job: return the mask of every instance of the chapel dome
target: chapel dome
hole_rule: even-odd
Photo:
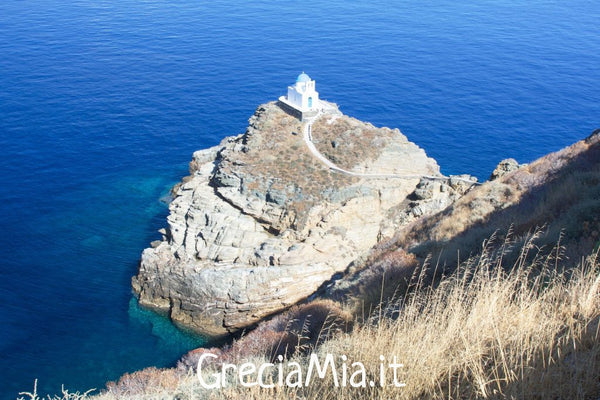
[[[306,73],[302,72],[300,75],[298,75],[296,82],[310,82],[311,80],[311,79]]]

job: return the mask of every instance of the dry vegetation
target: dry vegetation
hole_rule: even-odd
[[[277,106],[270,104],[263,109],[259,109],[250,122],[250,128],[243,138],[244,149],[227,155],[220,167],[236,175],[245,177],[243,190],[250,192],[256,189],[265,193],[270,189],[283,193],[294,202],[309,201],[322,199],[322,193],[328,188],[334,189],[352,184],[356,179],[345,175],[333,173],[310,153],[303,141],[302,126],[298,119],[287,114]],[[281,180],[274,181],[273,177],[277,177]],[[293,181],[293,185],[288,184]]]
[[[397,298],[387,301],[363,323],[346,332],[340,330],[327,341],[312,339],[296,350],[292,358],[307,367],[307,350],[322,354],[347,355],[349,362],[360,361],[369,369],[370,376],[376,376],[380,354],[390,360],[394,355],[403,365],[399,379],[407,385],[400,388],[391,386],[368,388],[335,387],[330,374],[323,380],[314,378],[308,387],[265,389],[234,386],[219,390],[202,390],[195,375],[171,369],[171,374],[177,374],[177,385],[160,370],[153,369],[140,375],[143,379],[129,379],[124,392],[109,391],[98,396],[97,400],[130,399],[330,399],[481,399],[523,399],[590,399],[600,397],[600,343],[599,339],[600,299],[600,271],[596,255],[589,256],[575,269],[561,273],[557,272],[562,251],[558,246],[549,255],[536,251],[535,241],[541,232],[535,232],[524,244],[514,265],[506,266],[502,253],[485,247],[481,256],[466,261],[450,276],[438,280],[436,285],[426,284],[426,270],[435,268],[426,266],[412,277],[412,290]],[[240,350],[229,360],[240,363],[251,359],[257,364],[272,360],[273,354],[256,353]],[[149,386],[144,384],[144,379],[153,382],[168,382]],[[295,318],[300,320],[303,314],[296,313]],[[36,398],[30,394],[23,398]]]
[[[223,349],[209,349],[227,362],[240,364],[251,359],[257,365],[284,354],[307,368],[307,353],[346,355],[349,364],[356,360],[376,370],[382,354],[389,361],[394,355],[403,365],[401,377],[406,387],[334,387],[330,373],[326,379],[313,379],[308,387],[263,389],[234,385],[218,390],[204,390],[191,369],[203,350],[187,355],[177,369],[163,370],[152,368],[125,376],[94,399],[100,400],[133,399],[426,399],[599,399],[600,395],[600,268],[598,261],[600,221],[600,133],[471,191],[441,214],[417,222],[389,242],[383,243],[346,279],[345,297],[354,299],[343,308],[331,300],[305,304],[275,318]],[[55,399],[86,399],[90,396],[64,393]],[[300,163],[302,149],[286,156]],[[256,161],[261,168],[271,168],[270,161]],[[36,392],[23,394],[22,399],[37,399]],[[290,133],[290,141],[302,140]],[[301,186],[306,179],[298,177]],[[535,229],[543,223],[546,229]]]
[[[376,160],[387,143],[400,133],[399,131],[386,128],[377,128],[370,124],[348,117],[339,118],[330,116],[318,119],[312,126],[312,134],[315,145],[320,152],[334,163],[344,169],[350,170],[357,165],[369,160]]]
[[[553,244],[562,234],[568,256],[576,262],[579,255],[591,252],[600,241],[600,141],[600,135],[596,134],[565,149],[548,155],[495,181],[487,182],[464,196],[443,212],[416,222],[413,226],[399,233],[395,240],[382,247],[382,252],[386,252],[389,248],[402,247],[422,257],[432,254],[434,258],[441,257],[442,263],[455,264],[457,251],[467,256],[478,252],[483,238],[489,237],[496,231],[511,231],[515,237],[523,236],[536,227],[546,225],[548,231],[538,244]]]
[[[253,117],[245,134],[239,138],[233,150],[222,151],[217,175],[239,177],[239,190],[250,197],[255,196],[264,200],[275,202],[285,207],[287,215],[286,221],[294,221],[293,225],[301,230],[308,216],[306,212],[316,204],[326,201],[339,201],[330,196],[335,193],[339,193],[339,189],[348,187],[358,182],[358,178],[339,173],[333,172],[312,155],[303,141],[303,126],[298,119],[287,114],[274,103],[270,103],[258,108]],[[287,222],[280,225],[274,224],[275,229],[287,229]]]

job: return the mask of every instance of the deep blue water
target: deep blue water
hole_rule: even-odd
[[[502,158],[513,157],[524,163],[579,140],[600,126],[600,4],[596,1],[527,1],[486,0],[464,4],[455,1],[407,2],[370,1],[359,4],[341,0],[293,2],[89,0],[3,0],[0,4],[0,213],[0,398],[14,398],[18,391],[31,390],[36,377],[42,391],[57,392],[62,384],[72,389],[101,388],[106,381],[148,365],[167,366],[202,341],[175,330],[166,320],[136,308],[129,285],[142,249],[158,236],[168,209],[159,200],[184,173],[193,150],[217,144],[224,136],[242,132],[257,105],[277,98],[303,69],[316,80],[321,97],[338,103],[345,113],[381,125],[397,127],[439,161],[443,173],[471,173],[485,179]]]

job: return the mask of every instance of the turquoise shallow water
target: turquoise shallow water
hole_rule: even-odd
[[[444,173],[471,173],[485,179],[502,158],[513,157],[524,163],[583,138],[600,126],[600,36],[597,31],[600,9],[598,2],[577,0],[566,3],[536,0],[520,4],[511,1],[487,0],[471,4],[373,1],[363,3],[338,1],[278,2],[107,1],[6,0],[0,3],[0,148],[5,154],[0,159],[0,228],[4,235],[0,247],[0,398],[14,398],[19,390],[30,390],[36,377],[42,391],[57,392],[62,384],[77,390],[103,386],[105,381],[148,365],[167,366],[202,340],[179,332],[163,318],[137,308],[132,300],[129,279],[135,273],[140,251],[158,236],[168,209],[159,200],[186,171],[192,151],[218,143],[224,136],[241,132],[258,104],[276,99],[303,69],[315,79],[322,98],[338,103],[345,113],[378,125],[398,127],[439,162]]]

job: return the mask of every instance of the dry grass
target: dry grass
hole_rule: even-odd
[[[587,254],[599,244],[600,236],[600,161],[600,136],[594,135],[586,140],[578,142],[560,151],[548,155],[497,180],[476,187],[445,210],[435,215],[418,220],[406,229],[399,231],[396,238],[381,248],[383,252],[395,247],[405,248],[422,258],[430,254],[435,258],[441,257],[443,263],[450,265],[455,264],[457,250],[462,254],[476,254],[479,250],[481,241],[496,231],[512,231],[514,236],[524,236],[537,226],[547,226],[547,234],[537,243],[553,245],[562,234],[564,243],[568,243],[567,252],[576,263],[578,254]]]
[[[375,316],[373,324],[366,325],[349,335],[328,344],[334,348],[320,351],[345,351],[352,354],[352,358],[376,364],[378,360],[372,349],[378,349],[385,356],[396,355],[405,366],[403,379],[408,385],[402,389],[389,387],[372,392],[363,398],[397,398],[402,399],[435,398],[471,399],[482,398],[540,398],[580,399],[597,398],[600,393],[600,345],[598,341],[598,321],[600,314],[600,277],[595,256],[586,260],[569,276],[555,272],[557,258],[532,256],[534,234],[523,248],[516,266],[508,272],[502,264],[502,253],[477,258],[477,263],[465,262],[453,276],[442,281],[435,289],[430,286],[417,290],[382,310],[383,317]]]
[[[106,393],[117,398],[122,398],[130,396],[134,396],[155,391],[170,392],[176,389],[179,385],[182,375],[175,370],[171,369],[159,369],[154,367],[150,367],[139,371],[124,374],[117,382],[110,382],[107,384]]]
[[[330,353],[377,368],[380,354],[389,360],[394,356],[405,365],[400,378],[407,387],[335,388],[331,379],[313,381],[312,385],[300,389],[275,391],[257,390],[249,391],[242,387],[231,388],[219,395],[212,393],[215,398],[274,398],[339,399],[348,398],[371,399],[422,399],[537,398],[582,399],[597,398],[600,394],[600,348],[598,326],[600,311],[600,279],[596,257],[590,257],[568,276],[554,272],[556,258],[535,258],[526,264],[524,260],[531,259],[531,240],[523,248],[519,263],[508,273],[502,264],[502,257],[499,253],[493,258],[480,257],[476,264],[464,263],[459,271],[436,287],[421,287],[392,305],[387,306],[368,323],[362,325],[349,334],[340,336],[323,344],[317,351],[322,355]]]
[[[303,125],[295,118],[290,116],[274,105],[269,105],[265,108],[260,108],[251,119],[251,127],[242,139],[245,146],[243,151],[228,154],[222,162],[221,168],[228,168],[234,173],[254,175],[256,179],[248,183],[246,190],[250,191],[261,185],[274,177],[279,177],[286,182],[294,182],[304,195],[319,196],[324,187],[336,187],[340,185],[347,185],[356,180],[343,176],[333,175],[310,153],[303,140]],[[274,188],[283,191],[287,189],[283,183],[273,182]],[[294,192],[289,192],[291,198]]]
[[[239,190],[249,196],[262,196],[269,192],[283,201],[290,221],[295,221],[295,225],[301,229],[306,221],[307,215],[305,211],[317,203],[331,200],[326,193],[337,193],[339,189],[356,183],[358,178],[332,172],[310,153],[303,140],[303,126],[298,119],[287,114],[272,102],[258,108],[250,122],[250,126],[244,135],[239,139],[235,149],[221,153],[222,159],[219,164],[219,170],[222,174],[243,177]],[[276,222],[273,227],[280,230],[288,229],[287,223]]]
[[[312,134],[316,147],[323,155],[342,168],[350,170],[357,165],[369,160],[374,160],[378,158],[384,148],[400,132],[385,128],[377,128],[370,124],[351,118],[322,117],[313,123]]]
[[[175,387],[148,386],[146,392],[131,396],[116,396],[108,392],[98,396],[98,400],[133,399],[365,399],[597,399],[600,395],[600,347],[599,334],[600,304],[600,271],[596,255],[588,256],[576,269],[561,273],[556,272],[562,252],[558,247],[551,257],[535,252],[533,234],[522,248],[517,263],[509,268],[503,264],[503,252],[483,252],[482,256],[463,262],[454,274],[441,280],[437,285],[424,284],[424,278],[416,277],[416,287],[407,294],[383,307],[364,323],[347,333],[341,332],[326,342],[312,344],[322,360],[328,352],[336,357],[347,356],[348,362],[360,361],[367,367],[368,379],[376,377],[381,354],[389,361],[395,356],[403,365],[399,379],[407,385],[399,388],[391,385],[361,388],[335,387],[330,374],[324,379],[314,379],[307,387],[295,388],[277,387],[273,389],[247,388],[236,385],[218,390],[206,390],[201,388],[196,377],[190,373],[182,376]],[[252,360],[257,364],[268,361],[270,357],[266,354],[261,357],[248,357],[237,362]],[[307,357],[299,353],[292,358],[307,367]]]
[[[224,362],[231,363],[237,363],[241,360],[259,357],[264,357],[273,362],[279,355],[288,357],[293,354],[301,354],[340,333],[351,331],[353,320],[352,314],[341,308],[340,303],[325,299],[317,299],[309,303],[297,305],[267,321],[263,321],[257,328],[235,340],[230,344],[220,348],[198,349],[192,351],[185,355],[178,363],[178,368],[185,371],[190,368],[195,368],[201,355],[207,352],[219,355],[219,365]]]

